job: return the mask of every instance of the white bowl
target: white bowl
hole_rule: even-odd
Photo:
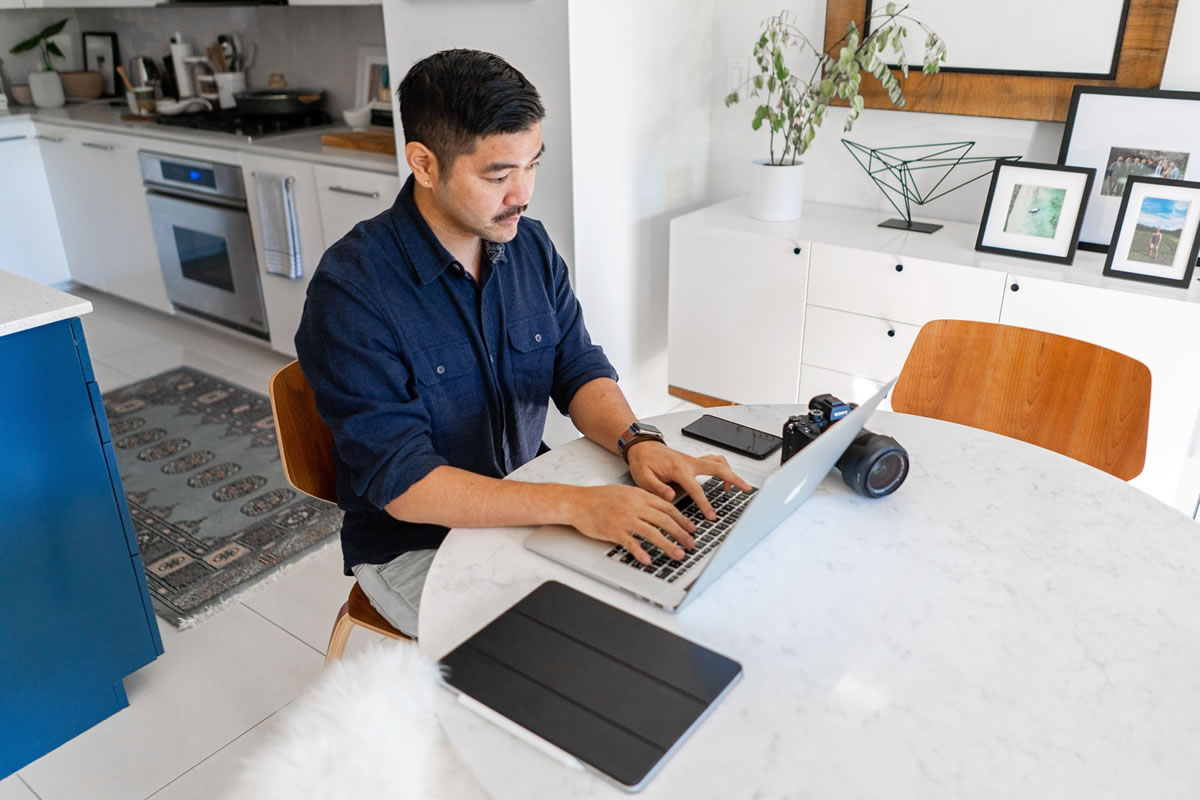
[[[347,125],[356,130],[367,128],[371,117],[371,109],[369,105],[358,109],[349,109],[343,110],[342,115]]]

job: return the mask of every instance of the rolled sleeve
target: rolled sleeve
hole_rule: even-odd
[[[552,255],[551,278],[553,287],[556,317],[560,332],[560,338],[556,353],[551,397],[561,414],[566,415],[574,395],[583,385],[597,378],[608,378],[618,381],[618,375],[599,345],[593,344],[584,321],[583,310],[570,285],[567,266],[556,250],[551,246]]]
[[[337,457],[352,491],[380,510],[437,467],[448,462],[433,450],[430,418],[414,387],[411,358],[369,294],[334,276],[318,273],[308,287],[305,311],[295,341],[300,365],[314,392],[318,412],[332,432]]]

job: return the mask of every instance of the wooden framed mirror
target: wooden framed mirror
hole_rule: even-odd
[[[1160,84],[1178,0],[1067,0],[1053,9],[1062,22],[1045,24],[1035,31],[1027,17],[997,6],[989,15],[974,16],[962,30],[980,33],[976,45],[956,41],[936,23],[937,8],[962,14],[963,0],[932,2],[935,16],[929,20],[914,11],[915,15],[945,38],[951,59],[938,75],[922,75],[918,65],[905,80],[894,70],[908,102],[904,110],[1060,122],[1065,122],[1075,84],[1132,88],[1155,88]],[[873,3],[881,6],[883,0],[827,0],[824,47],[828,50],[843,37],[851,19],[862,29]],[[1002,21],[1024,26],[1031,36],[1059,37],[1050,60],[1050,46],[1023,38],[1038,60],[1029,64],[1004,62],[1013,34],[995,31],[990,14],[1004,16]],[[862,94],[867,108],[894,108],[878,82],[868,78],[862,82]],[[1075,19],[1077,39],[1061,40],[1062,23]],[[974,63],[955,66],[955,46],[969,52]],[[921,38],[909,23],[909,32],[919,48]],[[915,51],[909,63],[920,63],[920,52]]]

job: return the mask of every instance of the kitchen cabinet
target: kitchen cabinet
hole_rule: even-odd
[[[59,227],[33,123],[27,120],[0,122],[0,172],[3,176],[3,188],[0,192],[0,269],[46,284],[62,282],[70,279],[68,262],[61,243]]]
[[[279,352],[295,357],[294,338],[303,309],[307,286],[325,248],[313,165],[305,162],[246,153],[241,157],[250,216],[270,334],[271,347]],[[258,206],[258,193],[254,175],[261,172],[277,174],[293,178],[293,191],[301,254],[302,276],[295,280],[266,272],[263,250],[263,222]]]
[[[136,7],[147,7],[159,5],[162,0],[24,0],[24,7],[29,8],[90,8],[113,7],[125,8]]]
[[[382,5],[383,0],[288,0],[289,5],[298,6],[340,6],[363,5]]]
[[[25,4],[23,0],[0,0],[0,9],[24,8]]]
[[[327,249],[348,232],[360,221],[374,217],[392,206],[403,182],[397,175],[316,164],[313,168],[317,189],[323,235],[323,250]]]
[[[128,705],[122,679],[162,654],[163,648],[113,450],[111,435],[79,320],[75,316],[0,336],[0,434],[5,457],[0,467],[0,502],[5,512],[0,535],[0,707],[0,776],[8,775]],[[27,301],[43,318],[51,313],[54,296],[78,303],[73,297],[0,273],[8,311]]]
[[[39,123],[38,137],[71,276],[76,281],[167,313],[172,313],[157,254],[137,156],[137,139],[131,136]]]

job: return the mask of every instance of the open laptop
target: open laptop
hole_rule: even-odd
[[[714,523],[706,520],[686,494],[675,503],[696,525],[696,546],[681,563],[670,560],[657,547],[642,543],[652,557],[652,564],[645,567],[619,546],[585,537],[569,526],[553,525],[539,527],[525,539],[526,548],[670,611],[678,611],[694,599],[776,527],[811,495],[856,437],[895,382],[893,378],[871,398],[835,424],[789,460],[751,492],[722,492],[721,481],[713,478],[703,486],[719,517]]]

